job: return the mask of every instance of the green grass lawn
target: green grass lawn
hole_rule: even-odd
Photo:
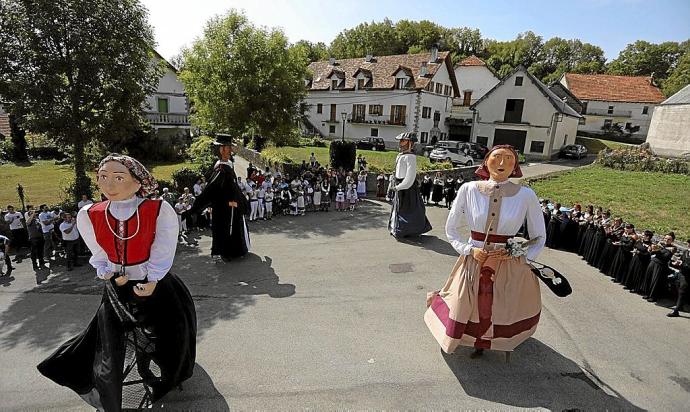
[[[593,138],[578,136],[576,139],[575,143],[583,145],[587,148],[589,154],[598,154],[602,150],[607,148],[612,149],[616,149],[629,147],[634,145],[599,139],[597,138]]]
[[[626,221],[632,222],[638,230],[652,229],[657,233],[665,233],[673,229],[678,239],[684,242],[690,235],[690,224],[688,218],[688,213],[690,202],[690,176],[674,174],[622,171],[596,166],[571,170],[551,178],[534,182],[531,185],[539,197],[547,198],[569,207],[576,202],[581,203],[584,207],[589,204],[610,209],[613,216],[621,216]]]
[[[266,156],[270,159],[282,155],[290,160],[294,163],[299,164],[303,161],[309,162],[310,155],[313,152],[318,162],[323,165],[329,164],[329,147],[286,147],[273,147],[264,149],[262,155]],[[397,151],[385,151],[357,150],[357,155],[362,155],[366,160],[371,171],[378,172],[391,173],[394,169]],[[421,156],[417,156],[417,162],[418,170],[434,170],[450,167],[445,163],[440,163],[432,164],[428,158]]]
[[[53,204],[59,203],[63,197],[63,188],[67,186],[74,176],[72,165],[57,165],[51,160],[44,161],[36,161],[28,166],[9,164],[0,165],[0,207],[4,209],[9,204],[20,206],[19,200],[16,189],[17,184],[21,183],[24,188],[26,203],[36,205],[44,203]],[[155,178],[170,180],[174,171],[190,164],[186,163],[171,163],[169,164],[160,164],[148,165]]]

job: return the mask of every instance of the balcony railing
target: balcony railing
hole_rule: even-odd
[[[608,117],[631,117],[633,111],[620,110],[616,110],[610,111],[606,109],[587,108],[585,115],[603,116]]]
[[[169,113],[147,112],[145,114],[148,121],[153,125],[167,125],[190,126],[188,114],[184,113]]]

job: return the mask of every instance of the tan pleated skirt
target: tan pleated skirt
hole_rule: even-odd
[[[442,348],[447,353],[452,353],[459,345],[504,351],[511,351],[535,332],[538,324],[541,310],[541,300],[539,282],[528,266],[524,257],[503,261],[488,261],[480,268],[477,261],[471,256],[460,256],[454,267],[448,280],[441,290],[429,295],[427,302],[428,308],[424,316],[425,323]]]

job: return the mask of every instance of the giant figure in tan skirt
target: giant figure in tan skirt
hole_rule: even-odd
[[[428,308],[424,317],[426,324],[445,352],[452,353],[459,345],[475,347],[472,357],[480,356],[486,348],[510,352],[536,332],[541,310],[540,284],[526,260],[534,260],[544,246],[545,236],[544,221],[536,194],[529,188],[512,183],[508,178],[522,176],[516,151],[510,145],[500,145],[492,148],[487,154],[482,165],[476,172],[483,180],[464,184],[459,190],[446,223],[446,234],[453,247],[460,255],[446,283],[440,291],[430,293],[427,302]],[[532,241],[523,256],[515,256],[507,250],[506,246],[526,220]],[[469,238],[462,237],[457,229],[464,218],[471,231]]]

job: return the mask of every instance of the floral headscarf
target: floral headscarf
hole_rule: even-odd
[[[519,159],[518,154],[514,147],[510,145],[505,144],[503,145],[496,145],[491,148],[486,154],[482,164],[475,172],[475,174],[484,180],[488,180],[490,178],[490,174],[488,169],[486,165],[487,160],[493,151],[500,149],[505,149],[509,150],[513,153],[515,160],[515,165],[512,173],[510,177],[523,177],[519,164]]]
[[[129,156],[116,153],[111,153],[102,160],[99,164],[98,170],[99,169],[108,162],[114,161],[124,165],[129,170],[131,174],[141,185],[141,187],[137,193],[139,196],[144,197],[154,192],[158,185],[155,179],[147,169],[137,160]]]

